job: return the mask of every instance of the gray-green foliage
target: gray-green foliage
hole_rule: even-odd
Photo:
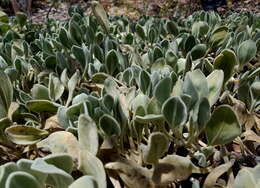
[[[54,186],[58,188],[67,187],[73,182],[73,177],[69,174],[71,173],[73,164],[72,159],[69,155],[54,154],[44,158],[39,158],[33,161],[31,160],[20,159],[16,164],[11,162],[4,165],[0,167],[1,176],[0,177],[1,187],[23,187],[27,186],[32,187],[43,188],[47,184]],[[66,163],[66,166],[62,165]]]
[[[46,148],[51,154],[34,160],[20,159],[17,164],[10,162],[0,166],[0,187],[14,187],[22,181],[29,182],[28,186],[43,187],[47,184],[59,188],[95,187],[103,188],[107,187],[108,177],[114,180],[116,173],[127,187],[165,187],[170,183],[185,180],[193,173],[207,173],[212,165],[213,152],[217,151],[219,145],[223,148],[242,134],[243,127],[255,130],[259,114],[260,95],[258,59],[259,55],[259,16],[249,13],[231,14],[223,18],[213,12],[197,12],[184,19],[144,16],[137,20],[132,20],[126,17],[109,17],[100,4],[92,2],[92,15],[84,15],[80,7],[71,7],[69,11],[70,20],[63,22],[49,19],[45,27],[27,22],[24,14],[18,13],[13,23],[4,13],[0,12],[0,140],[8,149],[16,148],[17,156],[34,153],[42,155],[41,149]],[[244,181],[248,180],[257,184],[253,178],[244,178],[245,171],[241,170],[238,177]],[[184,146],[188,152],[187,157],[182,157],[176,154]],[[72,176],[74,170],[84,174],[75,181]],[[190,157],[198,160],[198,165],[192,164]],[[237,178],[234,185],[244,185]],[[147,168],[146,164],[151,164],[153,168]],[[228,168],[234,164],[227,163]],[[243,116],[238,115],[242,110]],[[4,151],[4,160],[7,157]],[[2,146],[0,150],[2,156]]]

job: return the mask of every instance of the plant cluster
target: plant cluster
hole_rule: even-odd
[[[102,7],[94,2],[92,6],[93,15],[86,16],[78,6],[69,9],[70,20],[63,22],[51,19],[41,25],[29,22],[25,14],[19,13],[11,21],[4,12],[0,12],[0,147],[2,167],[0,165],[0,188],[39,188],[50,187],[57,188],[108,187],[112,185],[116,187],[123,184],[128,187],[165,187],[173,185],[182,185],[188,182],[190,186],[207,188],[217,186],[249,187],[256,188],[260,186],[259,162],[260,90],[259,64],[260,40],[260,17],[251,13],[230,13],[224,18],[213,12],[196,12],[185,19],[163,18],[144,16],[137,20],[131,20],[126,17],[109,18]],[[257,163],[249,167],[247,161],[241,162],[243,158],[250,156]]]

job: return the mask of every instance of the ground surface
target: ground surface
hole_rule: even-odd
[[[167,3],[167,0],[147,0],[147,5],[145,1],[146,0],[102,0],[101,2],[104,7],[107,11],[110,16],[122,15],[126,15],[132,18],[136,19],[142,14],[156,15],[165,16],[173,16],[177,15],[186,16],[197,10],[203,10],[198,0],[181,0],[179,4],[177,3],[173,3],[171,4]],[[238,12],[242,11],[247,10],[260,14],[260,1],[244,0],[235,0],[232,4],[219,8],[218,11],[222,14],[228,11]],[[41,22],[46,19],[47,14],[51,5],[46,3],[36,2],[33,8],[32,19],[36,22]],[[53,8],[50,13],[50,18],[55,18],[61,20],[67,19],[67,11],[70,4],[66,3],[60,3],[57,7]],[[86,0],[87,1],[81,1],[77,4],[79,4],[87,10],[85,11],[89,13],[90,1]]]

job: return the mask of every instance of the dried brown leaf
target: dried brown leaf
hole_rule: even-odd
[[[178,181],[186,180],[192,173],[200,173],[200,169],[194,165],[188,157],[184,157],[176,155],[169,155],[164,158],[158,161],[160,162],[155,166],[152,178],[153,182],[158,185],[166,185],[173,182]]]
[[[63,129],[61,125],[60,125],[58,121],[58,117],[59,116],[55,115],[53,116],[52,116],[46,120],[44,128],[46,130],[48,130],[52,132],[57,130],[61,130]]]
[[[121,159],[121,160],[114,162],[109,163],[105,165],[106,170],[107,169],[116,171],[122,180],[128,187],[141,188],[148,187],[152,187],[151,176],[152,175],[151,171],[147,169],[142,167],[135,163],[125,159]]]
[[[243,138],[244,136],[243,141],[249,141],[258,142],[256,143],[260,144],[260,138],[255,132],[251,130],[248,130],[242,134],[242,136]]]
[[[217,181],[219,177],[230,169],[233,165],[235,160],[234,161],[233,159],[228,162],[217,167],[213,170],[210,173],[207,177],[204,183],[203,188],[211,188],[215,187]]]
[[[233,98],[233,105],[234,103],[233,109],[236,113],[239,121],[241,125],[245,125],[246,130],[248,130],[252,129],[252,128],[255,124],[256,123],[254,115],[249,114],[244,103],[241,101]]]

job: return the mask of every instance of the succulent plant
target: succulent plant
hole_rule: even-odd
[[[112,183],[115,187],[121,183],[129,187],[162,187],[176,183],[181,184],[185,181],[191,181],[193,185],[198,184],[196,177],[208,174],[203,187],[213,187],[224,180],[221,175],[226,172],[231,179],[234,175],[230,170],[236,162],[230,157],[228,149],[239,144],[243,154],[255,153],[259,145],[259,137],[253,130],[259,130],[260,91],[259,44],[260,39],[259,16],[252,13],[232,13],[223,18],[213,12],[197,12],[184,19],[143,16],[136,21],[125,17],[109,17],[99,3],[93,2],[91,15],[83,15],[80,9],[70,9],[68,21],[60,22],[55,20],[44,23],[45,26],[28,22],[26,16],[21,13],[17,14],[14,21],[9,20],[6,14],[0,12],[0,151],[6,161],[0,167],[0,187],[44,187],[48,185],[59,188],[78,188],[82,187],[105,188]],[[234,186],[239,187],[257,186],[257,166],[253,168],[242,168],[235,179]],[[249,148],[243,146],[250,142]],[[247,152],[254,146],[254,151]]]

